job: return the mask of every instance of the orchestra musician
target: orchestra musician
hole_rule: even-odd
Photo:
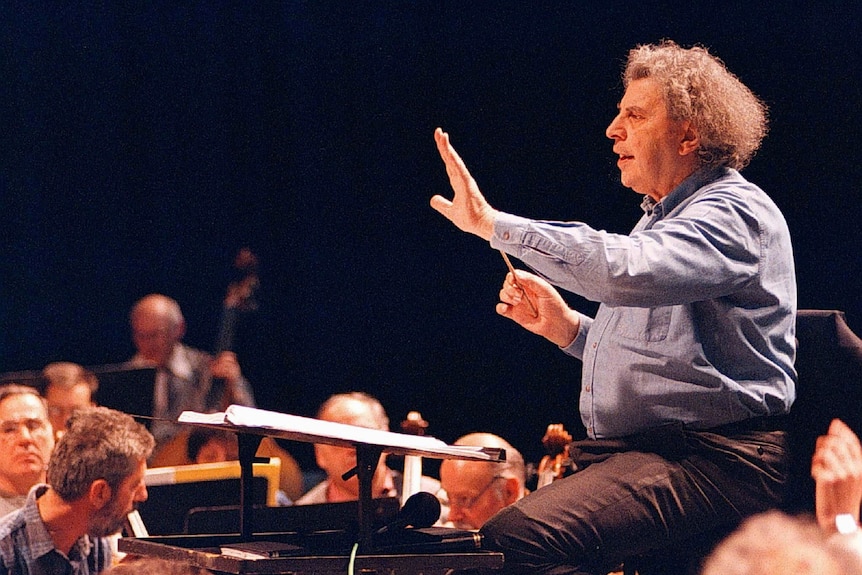
[[[324,444],[314,444],[316,463],[326,474],[326,478],[296,501],[296,504],[328,503],[357,500],[359,496],[359,483],[356,474],[346,480],[341,476],[356,466],[356,449]],[[385,431],[389,431],[389,419],[381,403],[375,398],[364,392],[339,393],[330,397],[319,407],[317,419]],[[385,453],[381,455],[372,479],[372,498],[400,497],[402,488],[402,474],[386,466]],[[420,476],[420,490],[435,494],[440,488],[439,482],[431,477]]]
[[[505,462],[487,462],[470,460],[448,459],[442,461],[440,467],[441,492],[437,493],[442,505],[448,507],[448,525],[460,529],[477,530],[492,516],[503,508],[524,497],[526,476],[523,455],[508,442],[499,436],[489,433],[471,433],[456,440],[452,445],[457,445],[501,448],[505,450]]]
[[[42,371],[44,386],[42,393],[47,405],[49,415],[56,440],[62,435],[67,420],[76,410],[95,406],[94,398],[98,390],[98,378],[94,373],[78,364],[70,362],[54,362],[45,366]]]
[[[110,537],[124,528],[127,517],[139,503],[147,499],[147,491],[144,481],[147,460],[154,446],[153,437],[145,427],[126,414],[106,408],[94,407],[75,412],[68,422],[66,432],[55,446],[48,463],[45,483],[34,486],[30,491],[24,506],[0,519],[0,574],[29,575],[48,573],[99,573],[111,566],[113,553]],[[50,437],[50,424],[46,423]]]
[[[25,504],[30,489],[35,485],[45,481],[45,472],[49,458],[55,444],[51,425],[44,400],[35,388],[28,386],[11,383],[0,386],[0,517],[19,508]]]
[[[130,324],[133,341],[137,352],[129,362],[130,367],[157,367],[152,416],[157,419],[152,422],[151,430],[156,439],[158,452],[181,432],[180,425],[173,423],[183,411],[213,412],[222,410],[231,404],[254,406],[255,402],[252,387],[242,374],[236,355],[230,351],[224,351],[215,356],[181,343],[187,327],[179,305],[174,299],[160,294],[149,294],[138,301],[130,312]],[[184,444],[180,451],[185,452]]]

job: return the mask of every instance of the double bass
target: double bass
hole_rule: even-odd
[[[222,307],[214,351],[214,355],[233,349],[237,325],[241,314],[256,310],[258,306],[256,295],[259,283],[257,258],[249,248],[241,248],[233,260],[234,279],[228,285]],[[188,441],[191,430],[184,429],[170,440],[157,447],[149,462],[149,467],[160,467],[182,465],[193,463],[187,455]],[[220,410],[226,409],[231,402],[229,394],[225,393],[221,399]]]
[[[233,262],[234,277],[228,285],[223,303],[214,349],[215,355],[233,349],[236,336],[236,330],[242,315],[258,310],[257,292],[260,285],[257,256],[248,248],[244,247],[237,252]],[[302,473],[297,461],[271,437],[263,437],[256,454],[259,457],[277,457],[281,460],[280,489],[292,500],[299,498],[303,492]],[[177,466],[195,463],[188,458],[188,442],[191,430],[184,430],[163,446],[154,454],[149,463],[150,467]],[[227,451],[227,460],[238,459],[238,446],[232,445]],[[226,395],[222,402],[222,409],[228,407],[231,398]]]

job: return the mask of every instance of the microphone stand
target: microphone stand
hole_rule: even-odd
[[[358,536],[359,548],[361,552],[370,552],[372,548],[373,503],[372,498],[372,480],[381,455],[383,451],[383,447],[365,444],[360,444],[355,446],[357,466],[342,475],[342,479],[349,480],[353,475],[357,475],[359,486],[358,513],[359,525],[359,532]]]

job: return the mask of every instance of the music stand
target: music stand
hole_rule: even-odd
[[[382,431],[240,406],[232,405],[224,412],[217,414],[183,412],[177,423],[232,431],[238,435],[241,479],[239,534],[229,534],[156,538],[121,538],[118,544],[120,551],[134,554],[151,555],[188,561],[211,570],[237,574],[290,573],[343,573],[345,554],[328,552],[315,556],[270,557],[251,560],[227,556],[218,552],[218,547],[254,541],[252,485],[252,468],[258,445],[264,436],[355,448],[357,456],[357,473],[360,489],[360,496],[357,505],[359,531],[352,554],[363,564],[375,564],[385,572],[415,571],[449,573],[454,570],[479,568],[497,569],[502,566],[503,554],[479,550],[478,539],[471,551],[439,551],[435,553],[387,553],[385,547],[375,551],[372,542],[372,525],[375,510],[371,492],[371,479],[381,453],[385,451],[399,455],[414,455],[439,459],[452,458],[494,462],[505,461],[505,450],[470,446],[451,446],[435,438]],[[260,533],[272,540],[282,540],[291,533]]]
[[[372,478],[380,457],[384,451],[398,455],[413,455],[441,459],[449,458],[496,462],[505,461],[505,449],[469,446],[452,446],[432,437],[389,432],[236,405],[232,405],[222,414],[203,414],[185,411],[179,418],[180,423],[235,431],[238,436],[242,482],[240,532],[243,539],[250,540],[252,535],[252,506],[244,504],[251,501],[251,474],[255,453],[263,436],[355,448],[357,464],[355,470],[359,484],[358,517],[360,547],[364,550],[372,549],[371,526],[373,521]]]
[[[13,384],[25,385],[36,388],[41,394],[44,390],[45,381],[40,371],[30,370],[24,371],[0,373],[0,385]]]
[[[135,416],[151,416],[156,374],[156,367],[132,367],[128,364],[109,364],[87,368],[95,374],[99,382],[99,386],[95,400],[100,405]]]

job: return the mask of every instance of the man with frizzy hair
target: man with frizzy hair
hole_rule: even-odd
[[[845,570],[840,557],[828,545],[824,535],[814,520],[806,516],[793,517],[775,509],[749,518],[735,531],[718,545],[706,559],[701,575],[771,575],[775,574],[794,575],[852,575],[859,572]]]
[[[790,234],[782,213],[766,193],[740,175],[767,132],[766,106],[704,47],[684,48],[670,41],[631,49],[623,76],[624,93],[605,135],[612,141],[622,184],[641,195],[643,216],[628,235],[597,230],[580,221],[557,222],[528,219],[493,209],[441,128],[434,135],[454,192],[452,200],[434,195],[430,205],[461,229],[489,241],[491,246],[520,259],[538,273],[512,270],[503,281],[497,313],[546,338],[583,363],[578,407],[588,438],[574,442],[568,450],[578,470],[504,508],[481,527],[486,547],[504,551],[506,573],[606,573],[630,557],[651,558],[655,572],[685,572],[687,564],[695,568],[704,551],[746,517],[780,504],[787,473],[785,416],[795,398],[795,348],[796,282]],[[570,308],[554,286],[601,304],[594,318]]]
[[[153,437],[145,427],[126,414],[105,408],[86,408],[73,414],[67,424],[67,430],[55,447],[48,464],[47,484],[34,485],[23,508],[0,519],[0,574],[25,575],[52,573],[97,574],[111,565],[112,554],[109,537],[119,532],[125,524],[126,518],[147,495],[144,479],[147,458],[151,455],[154,445]]]
[[[211,571],[179,560],[172,560],[149,556],[141,556],[125,560],[106,571],[103,575],[213,575]]]

